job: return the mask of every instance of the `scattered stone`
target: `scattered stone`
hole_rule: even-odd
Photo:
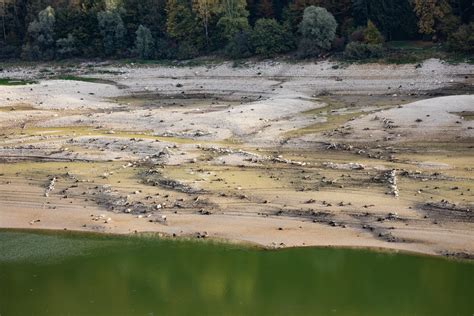
[[[49,197],[49,193],[53,191],[54,190],[57,179],[56,177],[52,177],[50,181],[48,187],[47,187],[45,192],[44,195],[45,197]]]

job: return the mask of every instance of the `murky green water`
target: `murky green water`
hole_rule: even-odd
[[[367,251],[332,249],[293,249],[278,251],[266,251],[198,242],[180,242],[151,239],[94,236],[73,234],[53,234],[0,231],[0,315],[265,315],[463,315],[470,316],[474,314],[474,264],[427,257],[375,253]]]

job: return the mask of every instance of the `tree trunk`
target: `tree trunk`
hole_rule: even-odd
[[[6,42],[6,34],[5,17],[6,13],[5,8],[5,0],[2,0],[2,20],[3,36],[3,37]]]
[[[205,31],[206,41],[207,49],[209,49],[209,41],[208,26],[208,22],[206,19],[205,24]]]

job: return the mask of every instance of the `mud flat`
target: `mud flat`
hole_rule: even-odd
[[[420,68],[413,65],[338,65],[331,63],[288,64],[280,62],[259,62],[236,68],[229,64],[189,67],[83,64],[67,68],[50,64],[27,68],[5,67],[0,76],[20,84],[0,86],[0,228],[62,229],[125,234],[156,232],[171,237],[213,238],[253,243],[268,247],[320,246],[371,247],[470,258],[474,256],[474,122],[471,117],[474,110],[474,66],[466,64],[450,65],[437,60],[427,60]]]

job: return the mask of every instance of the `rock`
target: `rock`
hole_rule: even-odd
[[[54,176],[50,181],[50,182],[44,194],[45,197],[49,197],[49,193],[54,190],[55,184],[57,180],[56,176],[55,178]]]
[[[206,232],[204,232],[200,233],[202,232],[198,232],[197,231],[196,236],[199,240],[201,238],[203,239],[208,237],[208,233]]]

